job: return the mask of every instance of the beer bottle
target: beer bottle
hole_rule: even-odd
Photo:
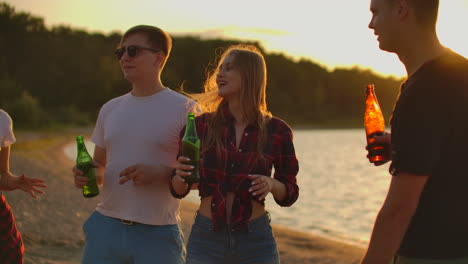
[[[373,84],[369,84],[367,87],[366,96],[365,110],[364,117],[364,124],[365,128],[368,147],[369,154],[369,158],[370,162],[386,161],[384,154],[384,146],[373,145],[369,146],[371,144],[375,143],[374,135],[382,135],[385,131],[385,127],[384,118],[375,93]]]
[[[83,176],[88,178],[87,184],[83,186],[82,192],[85,198],[89,198],[97,196],[99,193],[99,189],[97,185],[96,180],[93,161],[92,157],[89,154],[87,150],[82,136],[76,136],[77,146],[77,150],[76,167],[83,172]]]
[[[187,116],[187,122],[186,126],[185,133],[182,139],[182,146],[181,155],[186,157],[190,159],[190,161],[184,163],[194,166],[194,168],[191,175],[184,177],[185,181],[189,184],[198,183],[200,179],[199,171],[200,149],[200,140],[198,137],[196,128],[195,119],[194,113],[189,112]]]

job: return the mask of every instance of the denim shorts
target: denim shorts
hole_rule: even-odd
[[[197,213],[195,219],[188,241],[187,250],[187,264],[236,264],[240,263],[245,264],[279,264],[279,258],[276,241],[275,241],[270,224],[270,217],[268,213],[249,222],[247,230],[241,231],[230,231],[230,229],[226,228],[219,232],[213,232],[211,219]]]
[[[131,224],[123,222],[119,219],[105,216],[95,210],[83,225],[83,230],[85,234],[85,244],[82,262],[84,264],[144,264],[153,263],[176,264],[183,264],[185,260],[185,252],[183,236],[178,225],[165,225],[157,226],[135,223]]]
[[[458,259],[437,260],[423,259],[409,258],[400,256],[396,256],[391,263],[394,264],[467,264],[468,262],[468,258]]]

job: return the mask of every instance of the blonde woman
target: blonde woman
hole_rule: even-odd
[[[296,180],[298,169],[298,162],[295,155],[291,129],[285,122],[271,115],[266,106],[266,87],[267,79],[265,59],[255,46],[236,45],[228,48],[221,56],[218,66],[208,77],[205,84],[205,93],[201,95],[197,103],[202,114],[196,118],[196,124],[201,143],[200,183],[196,186],[190,186],[184,182],[184,177],[190,175],[191,166],[182,164],[189,159],[179,156],[171,184],[171,191],[175,197],[182,198],[193,188],[198,188],[201,201],[188,242],[187,251],[187,264],[201,263],[205,264],[214,263],[279,263],[278,249],[270,225],[270,217],[265,208],[264,199],[270,192],[280,206],[291,206],[298,198],[299,190]],[[273,165],[276,173],[270,177]]]

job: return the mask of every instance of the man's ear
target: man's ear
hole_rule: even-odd
[[[159,50],[156,54],[154,63],[156,64],[154,65],[158,64],[159,68],[161,68],[165,59],[165,55],[164,52],[160,51]]]

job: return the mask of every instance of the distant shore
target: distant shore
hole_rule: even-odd
[[[17,137],[18,142],[12,146],[11,169],[17,175],[23,173],[32,177],[40,177],[46,180],[48,187],[46,193],[37,200],[32,199],[23,192],[17,191],[5,194],[14,211],[18,226],[23,235],[26,251],[26,263],[37,264],[76,264],[80,263],[83,244],[82,224],[94,209],[98,199],[84,199],[79,191],[74,187],[71,171],[73,164],[63,153],[64,146],[73,142],[77,132],[84,134],[90,133],[89,128],[80,130],[72,130],[58,133],[54,132],[18,132]],[[338,264],[357,264],[365,251],[361,247],[294,230],[283,226],[274,225],[273,228],[280,253],[281,263],[286,264],[312,263],[321,264],[329,263]],[[180,212],[182,229],[187,240],[197,205],[187,201],[182,201]]]

